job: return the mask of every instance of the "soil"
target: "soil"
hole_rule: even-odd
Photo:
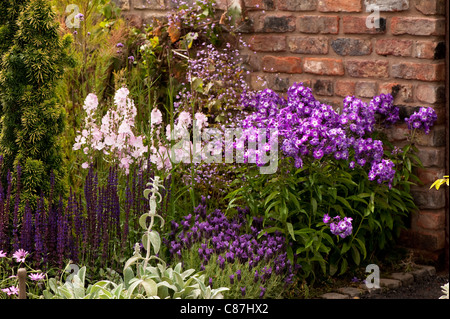
[[[449,274],[445,272],[439,272],[433,276],[425,276],[422,280],[418,281],[414,281],[414,283],[407,286],[401,287],[397,289],[382,290],[382,291],[365,294],[360,299],[438,299],[443,295],[441,287],[442,286],[449,282]]]

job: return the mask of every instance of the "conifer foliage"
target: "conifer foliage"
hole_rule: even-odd
[[[24,201],[29,201],[33,207],[41,192],[48,193],[50,189],[48,177],[52,171],[55,178],[55,190],[58,194],[64,191],[64,181],[65,177],[62,152],[59,139],[64,129],[65,123],[65,114],[64,107],[59,104],[55,92],[55,88],[64,71],[65,67],[72,66],[73,61],[67,53],[67,49],[73,39],[69,35],[61,39],[58,32],[59,26],[55,19],[55,14],[52,10],[48,0],[30,0],[23,4],[22,11],[18,14],[15,22],[9,21],[10,26],[16,24],[15,28],[9,27],[7,34],[11,38],[11,30],[15,31],[10,47],[2,53],[0,77],[0,100],[2,105],[1,116],[0,152],[5,158],[3,173],[8,170],[14,171],[13,177],[20,171],[21,196]],[[1,12],[11,10],[9,2],[14,1],[1,2]]]

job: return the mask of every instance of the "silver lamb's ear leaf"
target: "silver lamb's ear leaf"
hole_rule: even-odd
[[[153,296],[157,295],[158,289],[156,282],[150,278],[147,278],[141,282],[141,284],[144,288],[148,296]]]
[[[144,193],[144,197],[148,200],[148,195],[150,194],[151,190],[152,189],[145,189],[143,193]]]
[[[161,240],[158,232],[154,230],[152,230],[152,231],[148,233],[150,237],[150,241],[153,247],[155,255],[156,253],[157,255],[160,249],[161,244]]]
[[[143,257],[139,256],[134,256],[127,260],[127,261],[124,267],[124,271],[125,270],[128,268],[137,261]]]
[[[149,217],[149,214],[147,213],[145,213],[141,215],[139,219],[139,224],[143,229],[147,230],[147,217]]]

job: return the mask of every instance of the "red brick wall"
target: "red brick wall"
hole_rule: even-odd
[[[445,0],[244,0],[249,18],[243,37],[250,47],[242,49],[251,72],[249,81],[254,89],[271,88],[282,93],[295,82],[303,82],[311,87],[316,97],[322,101],[335,106],[341,106],[343,97],[351,95],[367,100],[380,93],[390,93],[397,84],[400,88],[394,102],[400,106],[403,115],[411,114],[417,106],[433,106],[438,114],[438,122],[429,135],[421,134],[418,139],[419,155],[425,167],[417,172],[424,185],[415,187],[412,191],[420,210],[412,216],[410,229],[403,234],[406,243],[427,252],[435,259],[445,248],[445,228],[448,212],[445,191],[429,190],[430,183],[448,173],[446,168],[448,112],[445,84],[447,66],[445,62],[446,9]],[[164,14],[164,9],[168,9],[170,0],[119,0],[133,14],[145,18]],[[389,132],[391,139],[400,144],[405,141],[404,133],[407,129],[403,123]],[[369,10],[371,5],[378,6],[380,19],[375,27],[366,26],[366,21],[373,12]],[[220,9],[225,9],[232,0],[216,0]]]

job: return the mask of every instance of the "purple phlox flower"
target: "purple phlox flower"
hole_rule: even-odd
[[[431,128],[434,124],[437,119],[437,115],[435,111],[432,107],[421,107],[419,111],[413,113],[409,118],[405,118],[405,122],[408,124],[408,128],[411,129],[424,129],[425,134],[429,134]]]
[[[329,226],[332,234],[340,236],[341,238],[345,238],[351,234],[353,229],[352,224],[352,218],[350,217],[345,217],[341,220],[340,216],[335,216],[330,222]]]
[[[382,159],[381,162],[373,162],[371,168],[371,169],[368,174],[368,176],[369,180],[373,181],[374,180],[378,177],[377,182],[380,184],[384,182],[388,182],[388,185],[390,189],[392,187],[392,183],[395,175],[395,168],[394,170],[395,165],[392,161],[388,159],[389,160]]]

